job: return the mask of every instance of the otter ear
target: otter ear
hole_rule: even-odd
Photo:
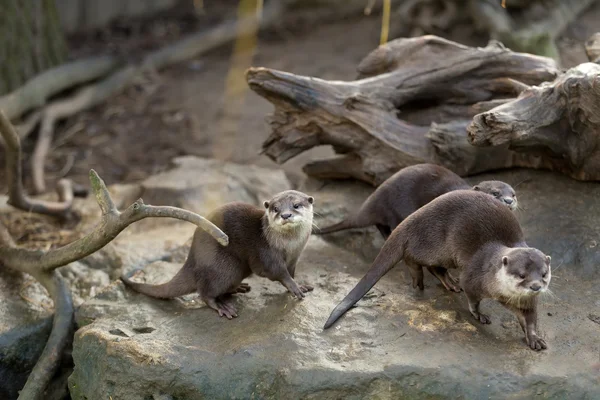
[[[269,207],[269,203],[268,201],[264,201],[264,202],[263,204],[266,209],[270,208]]]
[[[308,197],[308,202],[311,204],[315,203],[314,202],[314,198],[311,196]]]
[[[502,263],[504,266],[508,265],[508,257],[504,256],[502,258]]]
[[[548,254],[546,257],[546,261],[547,265],[550,265],[551,261],[551,258]]]
[[[477,185],[476,184],[473,188],[473,190],[478,191],[480,191],[480,187]]]

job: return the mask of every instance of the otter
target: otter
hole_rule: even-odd
[[[546,342],[537,335],[537,297],[547,290],[551,279],[551,257],[537,249],[529,247],[525,241],[520,225],[513,213],[508,208],[487,194],[470,190],[457,190],[442,195],[411,214],[393,230],[366,274],[333,311],[323,328],[327,329],[374,286],[393,266],[403,259],[410,268],[421,268],[425,266],[438,266],[442,268],[461,268],[461,283],[467,298],[470,312],[480,323],[487,324],[490,320],[488,316],[480,312],[479,305],[483,298],[494,298],[515,314],[525,334],[526,341],[531,349],[540,350],[547,348]]]
[[[184,295],[197,291],[204,302],[211,308],[217,311],[220,317],[231,319],[237,316],[237,312],[229,299],[231,294],[248,292],[251,286],[241,282],[252,274],[280,282],[285,288],[299,299],[304,298],[306,292],[312,291],[313,287],[307,284],[301,285],[294,280],[296,264],[311,234],[314,197],[292,189],[277,194],[271,199],[263,203],[264,209],[253,205],[240,202],[228,203],[214,210],[207,218],[229,236],[229,244],[225,247],[216,242],[208,233],[201,229],[196,229],[188,256],[183,266],[169,282],[158,285],[153,285],[134,282],[122,275],[121,280],[134,290],[152,297],[165,299]]]
[[[515,190],[508,184],[501,181],[484,181],[472,187],[458,175],[442,166],[434,164],[425,163],[414,165],[401,169],[382,183],[365,201],[356,213],[338,223],[326,227],[313,230],[314,234],[326,234],[348,229],[366,227],[375,225],[383,237],[387,239],[393,229],[412,213],[427,203],[443,194],[456,190],[471,189],[492,195],[496,199],[505,204],[512,210],[516,209],[518,204]]]
[[[471,187],[468,183],[455,173],[444,167],[436,164],[425,163],[414,165],[401,169],[381,184],[365,201],[356,213],[338,223],[321,229],[317,228],[313,230],[313,235],[326,234],[353,228],[360,228],[375,225],[386,241],[392,231],[407,217],[421,207],[441,195],[455,190],[470,189],[488,194],[492,196],[513,211],[517,209],[518,202],[515,190],[507,183],[500,181],[483,181]],[[447,290],[457,292],[461,291],[458,280],[449,273],[446,269],[428,265],[427,270],[440,281]],[[424,291],[423,268],[409,267],[414,287]]]

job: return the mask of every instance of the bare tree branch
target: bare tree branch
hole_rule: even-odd
[[[73,194],[71,184],[69,180],[61,180],[57,186],[57,190],[59,198],[59,202],[51,202],[40,200],[35,200],[28,198],[25,194],[22,181],[21,148],[19,136],[7,117],[4,112],[0,108],[0,133],[4,139],[6,150],[7,185],[9,189],[9,197],[8,204],[20,209],[37,213],[64,217],[70,213],[73,200]]]
[[[47,251],[33,250],[17,247],[6,227],[0,221],[0,265],[18,271],[30,274],[45,287],[55,306],[55,313],[52,331],[43,351],[18,398],[28,400],[41,398],[60,361],[64,349],[70,336],[73,323],[73,306],[71,294],[64,280],[55,269],[80,259],[100,249],[110,242],[123,230],[132,223],[148,217],[168,217],[190,222],[209,233],[223,246],[228,246],[228,236],[215,225],[198,214],[174,207],[145,205],[140,198],[123,212],[119,212],[113,201],[105,184],[95,171],[91,169],[90,176],[91,186],[102,212],[102,218],[98,227],[88,235],[60,248]],[[24,196],[21,179],[21,150],[19,137],[5,114],[0,109],[0,134],[5,140],[7,151],[7,174],[9,181],[9,204],[35,212],[62,215],[61,211],[70,209],[72,202],[72,190],[69,181],[61,180],[58,187],[65,200],[64,204],[33,201]]]
[[[55,371],[60,362],[64,350],[71,336],[73,325],[73,315],[74,311],[71,293],[64,279],[58,271],[54,271],[49,273],[40,273],[33,275],[46,289],[53,300],[55,308],[55,313],[52,330],[43,351],[29,376],[25,385],[19,395],[19,399],[29,400],[30,399],[41,398]]]
[[[101,223],[94,231],[79,239],[62,247],[45,252],[11,248],[0,248],[0,259],[4,264],[32,274],[40,270],[50,271],[85,257],[99,250],[115,238],[120,232],[133,223],[149,217],[166,217],[178,219],[193,223],[213,236],[218,242],[224,246],[228,245],[228,236],[215,225],[201,216],[192,212],[175,207],[146,205],[140,198],[121,213],[117,210],[104,183],[94,170],[90,170],[90,179],[92,188],[103,214]]]
[[[44,349],[19,395],[18,399],[28,400],[41,398],[60,361],[64,349],[70,336],[73,325],[73,304],[70,291],[61,275],[56,271],[48,272],[41,270],[29,272],[44,286],[55,305],[55,313],[52,330]],[[10,249],[26,251],[17,247],[5,226],[0,221],[0,249]],[[18,266],[6,265],[0,257],[0,265],[8,266],[12,269],[23,272]]]

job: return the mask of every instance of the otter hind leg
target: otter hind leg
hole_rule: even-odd
[[[417,286],[420,290],[424,290],[424,280],[423,267],[415,263],[404,260],[406,265],[407,265],[412,279],[412,287],[417,289]]]
[[[442,267],[427,267],[430,273],[436,277],[442,284],[447,290],[455,292],[461,292],[462,289],[458,285],[458,281],[453,276],[449,274],[447,269]]]

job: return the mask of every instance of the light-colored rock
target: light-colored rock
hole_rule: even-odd
[[[162,396],[191,399],[252,398],[354,399],[365,398],[545,398],[599,398],[600,343],[599,326],[595,319],[600,291],[600,269],[596,260],[599,255],[587,241],[600,237],[600,185],[578,182],[548,172],[516,171],[473,178],[474,182],[494,176],[515,186],[527,176],[534,179],[517,187],[522,210],[518,213],[529,242],[553,256],[554,270],[551,286],[554,295],[542,298],[539,317],[540,331],[549,344],[549,349],[538,353],[527,348],[515,316],[495,302],[485,300],[481,306],[491,314],[493,324],[482,326],[470,316],[464,295],[445,291],[429,273],[425,275],[425,292],[413,290],[405,268],[397,268],[385,276],[364,299],[327,332],[321,329],[330,312],[365,273],[370,263],[314,235],[300,259],[297,274],[298,281],[314,284],[315,290],[302,301],[294,300],[281,285],[255,276],[248,280],[253,291],[236,297],[239,317],[229,322],[190,295],[183,299],[158,300],[133,292],[117,281],[79,309],[76,321],[85,326],[76,333],[74,349],[75,370],[69,381],[72,399],[95,399],[97,393],[115,398],[140,399]],[[158,283],[169,279],[182,265],[162,262],[147,267],[147,280]],[[345,202],[342,191],[338,202]]]
[[[264,168],[256,166],[222,162],[218,160],[191,156],[184,156],[173,159],[174,168],[163,173],[155,175],[145,180],[142,184],[144,201],[149,204],[178,206],[202,214],[206,214],[222,204],[233,201],[240,201],[258,205],[267,200],[277,193],[291,188],[285,173],[281,170]]]

